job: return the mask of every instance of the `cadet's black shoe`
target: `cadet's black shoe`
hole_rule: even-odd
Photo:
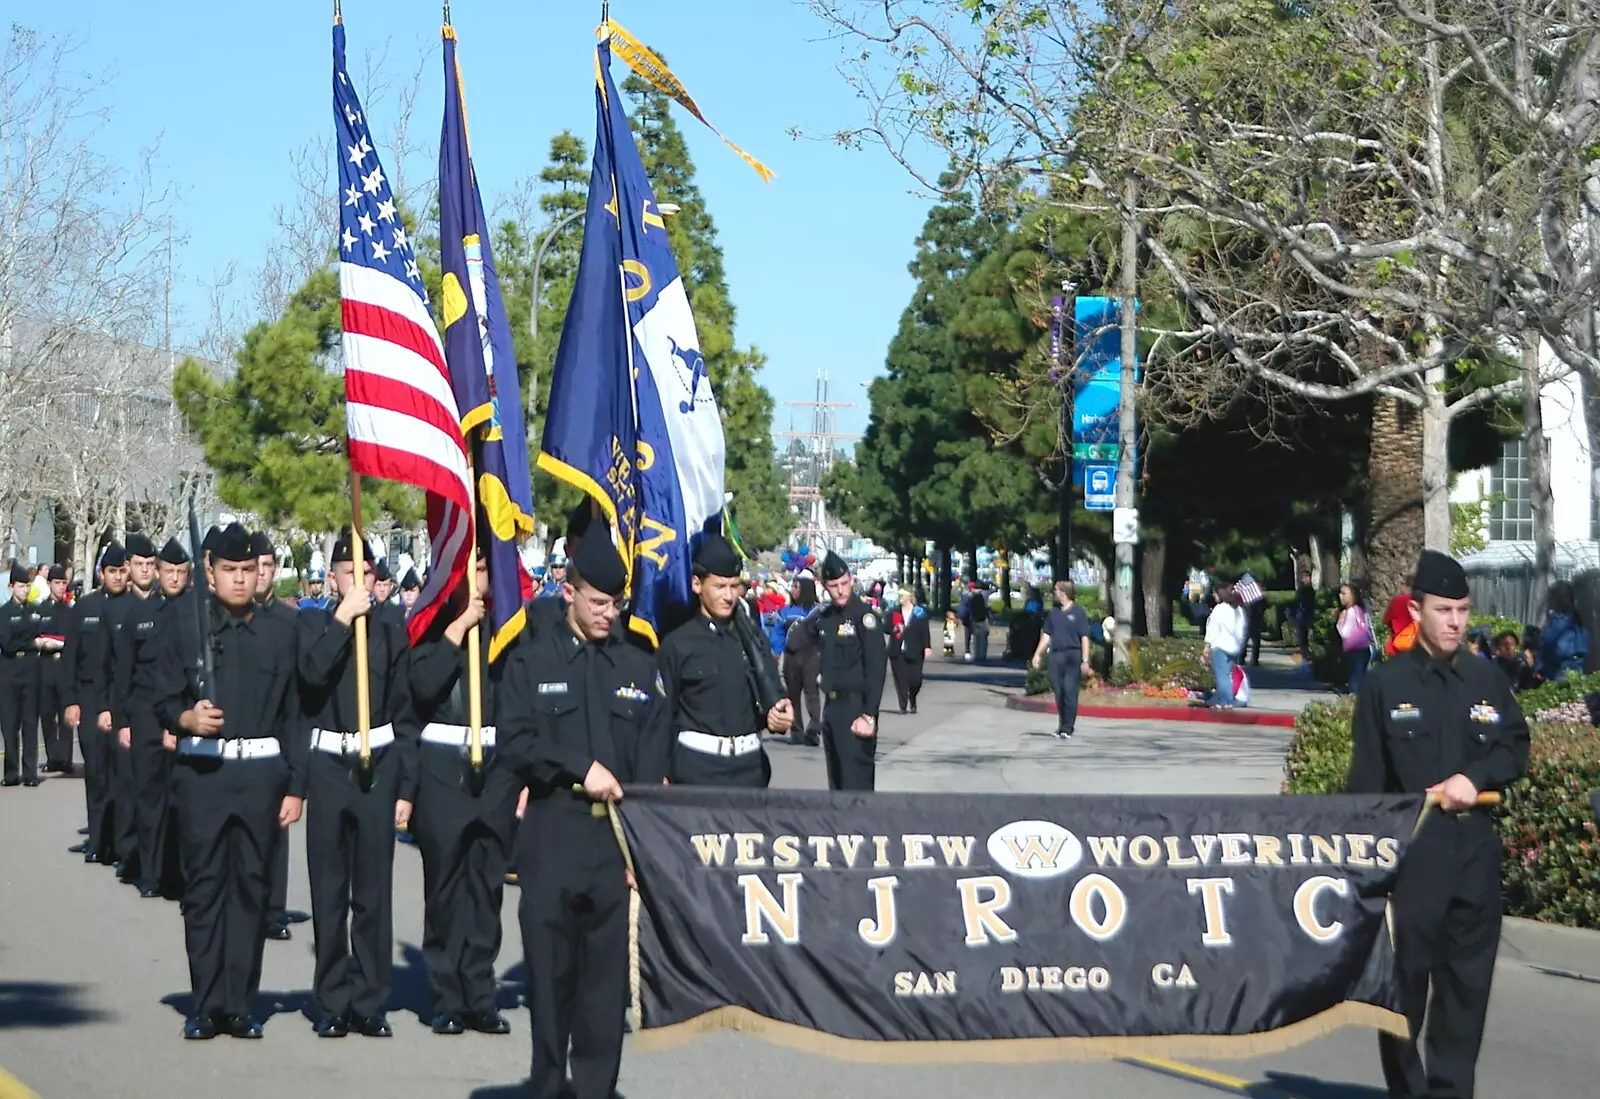
[[[287,923],[279,922],[270,923],[265,932],[265,939],[273,941],[289,941],[292,937],[292,933]]]
[[[491,1009],[487,1011],[469,1013],[466,1018],[467,1025],[473,1030],[485,1034],[502,1035],[510,1033],[511,1027],[507,1019],[497,1010]]]
[[[163,895],[161,889],[156,885],[147,883],[139,885],[139,894],[142,899],[161,899]]]
[[[264,1037],[263,1024],[249,1015],[237,1015],[229,1018],[228,1023],[228,1033],[233,1037],[239,1039],[260,1039]]]
[[[913,702],[910,706],[909,709],[910,714],[915,715],[918,713],[918,709],[916,703]]]
[[[394,1035],[383,1011],[370,1016],[352,1016],[350,1022],[350,1029],[367,1037],[388,1038]]]
[[[346,1021],[342,1016],[332,1015],[319,1020],[314,1024],[314,1033],[321,1038],[341,1038],[346,1036],[350,1030]]]
[[[92,846],[85,844],[82,849],[83,857],[83,861],[87,864],[96,864],[100,861],[99,856]]]
[[[464,1016],[454,1013],[441,1013],[434,1018],[430,1024],[433,1033],[441,1035],[458,1035],[463,1033],[465,1029]]]
[[[183,1038],[187,1040],[207,1040],[215,1038],[217,1034],[217,1029],[211,1018],[202,1016],[190,1016],[185,1023],[182,1034]]]
[[[805,741],[805,745],[815,747],[821,745],[821,739],[819,734],[813,731],[806,734]]]
[[[0,783],[0,787],[15,787],[21,784],[21,777],[6,777]]]
[[[32,777],[30,778],[24,779],[23,784],[26,787],[39,787],[42,781],[37,777]]]

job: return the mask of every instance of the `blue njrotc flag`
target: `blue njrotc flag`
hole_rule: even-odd
[[[469,151],[463,88],[453,27],[444,25],[445,108],[440,149],[440,217],[444,346],[452,385],[461,414],[461,425],[472,445],[479,521],[488,527],[477,534],[486,551],[491,597],[489,660],[494,660],[524,625],[517,540],[533,533],[531,481],[515,354],[491,250],[486,221]]]
[[[723,500],[724,445],[722,429],[685,288],[670,250],[665,221],[657,208],[609,69],[609,42],[597,46],[597,135],[580,267],[555,366],[539,466],[590,494],[614,525],[620,548],[631,569],[632,629],[656,643],[673,608],[690,602],[691,544],[696,534],[719,525]]]

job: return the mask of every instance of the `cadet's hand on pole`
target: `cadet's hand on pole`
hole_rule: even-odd
[[[100,731],[108,732],[112,731],[112,717],[109,711],[101,711],[97,717],[97,726]]]
[[[876,733],[876,722],[868,715],[861,715],[853,721],[850,728],[855,736],[862,739],[872,738]]]
[[[614,802],[620,800],[624,794],[615,776],[598,761],[593,761],[583,783],[584,791],[592,800],[600,802]]]
[[[776,703],[768,712],[766,722],[768,731],[779,734],[786,733],[793,727],[794,719],[792,704],[787,698]]]
[[[635,876],[632,870],[625,869],[625,882],[630,890],[637,890],[637,884]]]
[[[119,746],[125,749],[131,749],[131,727],[122,727],[117,733]]]
[[[280,827],[286,828],[299,821],[303,808],[303,798],[291,795],[286,795],[281,804],[278,819]]]
[[[1438,796],[1440,808],[1448,812],[1458,812],[1476,807],[1478,792],[1472,781],[1463,774],[1457,773],[1443,781],[1427,788],[1425,793]]]
[[[476,592],[468,602],[466,608],[446,629],[446,639],[458,648],[462,646],[469,630],[480,623],[487,613],[482,592]]]
[[[199,700],[193,709],[184,711],[180,716],[181,727],[197,736],[212,737],[217,736],[224,724],[223,711],[215,706],[208,700]]]
[[[413,811],[413,802],[402,799],[396,801],[394,819],[396,828],[408,825]]]
[[[515,812],[516,819],[521,820],[524,816],[527,808],[529,797],[529,793],[528,788],[524,787],[520,792]]]
[[[334,616],[342,625],[350,626],[356,618],[367,616],[372,606],[372,596],[364,586],[353,586],[342,598]]]
[[[162,744],[163,748],[169,751],[176,751],[178,744],[178,740],[175,734],[168,731],[163,731],[162,738]]]

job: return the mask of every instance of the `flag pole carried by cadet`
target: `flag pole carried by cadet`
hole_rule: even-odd
[[[531,477],[518,387],[515,352],[493,258],[488,225],[472,163],[464,96],[464,79],[457,53],[457,35],[445,3],[442,28],[445,98],[439,162],[442,288],[440,308],[449,381],[460,415],[474,503],[466,576],[468,601],[478,598],[476,564],[479,552],[485,554],[489,586],[489,663],[495,662],[524,627],[517,539],[533,533]],[[475,775],[483,769],[483,691],[479,657],[483,629],[475,623],[467,633],[469,760]],[[502,418],[502,407],[519,411]],[[481,539],[476,528],[480,522],[486,527]]]
[[[370,675],[368,649],[367,618],[364,614],[354,620],[354,656],[357,673],[356,686],[359,758],[363,773],[370,773],[372,764],[370,704]],[[352,462],[351,478],[352,520],[351,529],[352,543],[365,549],[366,543],[361,520],[361,494],[360,477]],[[361,590],[365,584],[365,552],[358,551],[351,553],[355,590]]]

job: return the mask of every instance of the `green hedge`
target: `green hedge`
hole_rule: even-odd
[[[1588,800],[1588,791],[1600,786],[1600,730],[1592,726],[1532,725],[1532,749],[1527,777],[1509,790],[1497,823],[1507,852],[1501,868],[1506,914],[1581,927],[1600,928],[1600,848]],[[1286,757],[1284,793],[1303,794],[1341,792],[1349,768],[1351,699],[1312,702],[1302,712]]]
[[[1142,683],[1157,686],[1179,685],[1192,690],[1210,690],[1215,686],[1208,660],[1202,658],[1204,643],[1201,639],[1186,637],[1145,637],[1131,639],[1129,643],[1129,662],[1125,667],[1113,669],[1109,678],[1113,686],[1126,686],[1133,683]]]
[[[1524,692],[1518,696],[1518,701],[1525,714],[1531,716],[1541,711],[1553,708],[1566,702],[1583,700],[1592,695],[1600,692],[1600,672],[1583,675],[1569,674],[1558,680]]]

